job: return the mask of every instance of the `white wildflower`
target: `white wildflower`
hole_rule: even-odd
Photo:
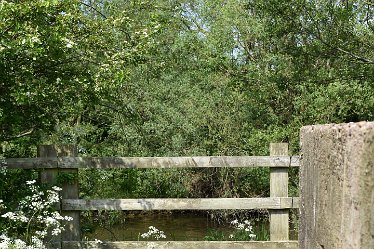
[[[39,236],[38,237],[44,238],[47,234],[47,231],[43,230],[44,231],[36,231],[35,234]]]
[[[249,220],[244,220],[244,223],[239,222],[238,220],[235,220],[231,222],[231,226],[232,225],[239,231],[235,232],[228,237],[231,239],[237,239],[236,235],[237,236],[242,237],[244,232],[245,235],[244,236],[250,239],[251,240],[255,239],[256,235],[254,234],[253,229]]]
[[[31,249],[44,248],[43,241],[37,237],[36,236],[32,236],[31,242],[32,244],[33,245],[29,248]]]
[[[241,223],[237,224],[237,225],[236,229],[241,230],[243,230],[245,228],[245,224]]]
[[[0,249],[8,249],[10,246],[11,242],[10,238],[8,238],[5,234],[1,234],[0,237]]]
[[[17,217],[16,213],[12,212],[8,212],[4,214],[0,217],[11,219],[9,220],[16,220],[17,218]]]
[[[157,240],[166,238],[166,236],[163,231],[162,231],[158,229],[153,226],[149,226],[149,231],[140,235],[142,236],[140,237],[145,238],[153,238]]]
[[[51,188],[55,191],[61,191],[62,189],[62,188],[55,186],[54,186]]]
[[[235,225],[238,224],[238,220],[236,219],[232,221],[231,220],[231,225]]]
[[[97,244],[101,244],[104,243],[100,240],[96,239],[93,241]]]
[[[32,180],[30,181],[26,181],[26,184],[28,185],[32,185],[37,182],[36,181],[36,180]]]
[[[0,235],[0,249],[7,249],[11,248],[18,249],[41,249],[45,248],[43,241],[44,238],[48,236],[49,231],[54,236],[60,234],[64,229],[60,222],[64,220],[69,221],[73,219],[68,216],[62,216],[58,211],[50,211],[49,208],[55,203],[59,201],[58,192],[62,189],[55,187],[45,193],[40,191],[38,187],[34,185],[37,181],[33,180],[26,182],[32,194],[30,196],[26,196],[20,203],[16,211],[6,213],[0,216],[13,222],[20,226],[24,226],[24,223],[34,224],[41,228],[38,230],[34,230],[27,234],[28,238],[32,238],[28,241],[25,241],[20,238],[10,238],[5,234]],[[0,200],[0,207],[3,202],[3,200]]]
[[[23,241],[19,239],[15,239],[14,242],[15,248],[25,248],[26,247],[26,243]]]
[[[51,233],[52,233],[53,236],[59,235],[62,231],[64,229],[60,228],[54,228]]]
[[[68,216],[64,216],[64,220],[67,221],[72,221],[73,219],[73,217]]]

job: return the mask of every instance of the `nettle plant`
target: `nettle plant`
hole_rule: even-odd
[[[42,191],[39,187],[35,185],[36,180],[26,182],[31,194],[25,197],[20,201],[17,209],[13,211],[7,212],[1,215],[2,223],[5,224],[4,229],[0,231],[0,249],[39,249],[46,248],[47,243],[51,241],[53,237],[59,235],[64,229],[61,223],[63,221],[71,221],[73,218],[66,216],[61,216],[59,212],[55,211],[52,207],[59,202],[59,192],[61,188],[54,186],[51,190]],[[6,209],[6,204],[0,199],[0,213]]]

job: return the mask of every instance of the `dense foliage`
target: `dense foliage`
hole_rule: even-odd
[[[163,1],[75,0],[14,0],[0,2],[0,140],[5,157],[35,156],[36,146],[42,143],[75,143],[83,156],[170,156],[197,155],[267,155],[269,142],[289,142],[292,154],[298,152],[299,130],[301,126],[310,124],[374,120],[374,6],[370,1],[276,0],[226,0]],[[166,197],[249,196],[268,195],[268,172],[263,170],[250,170],[207,169],[203,170],[152,170],[80,171],[83,197]],[[2,191],[15,182],[20,173],[9,174],[0,187]],[[294,178],[291,190],[295,195],[297,182]]]

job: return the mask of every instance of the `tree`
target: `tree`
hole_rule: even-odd
[[[120,13],[116,16],[91,15],[92,12],[99,13],[97,9],[93,8],[83,9],[89,5],[75,0],[54,1],[48,0],[29,1],[2,1],[0,7],[1,14],[0,59],[0,87],[1,91],[0,112],[0,141],[9,141],[26,136],[39,137],[43,134],[48,134],[53,131],[59,122],[77,120],[80,114],[89,106],[95,106],[96,102],[109,93],[116,84],[116,77],[123,77],[126,73],[126,66],[135,60],[139,60],[148,46],[152,45],[148,38],[154,30],[148,26],[149,32],[132,27],[132,22],[124,13]]]
[[[373,5],[366,1],[287,1],[283,0],[259,1],[230,0],[160,1],[37,1],[2,1],[1,6],[1,17],[0,77],[1,99],[0,140],[17,141],[23,149],[40,142],[77,143],[82,154],[99,156],[234,155],[267,155],[269,142],[290,142],[292,154],[299,152],[299,127],[309,124],[369,120],[374,119],[373,48]],[[184,173],[194,175],[199,183],[189,187],[200,195],[227,195],[238,196],[244,193],[265,193],[244,180],[231,182],[224,180],[229,171],[207,171],[203,174],[191,171]],[[154,172],[138,174],[129,171],[123,174],[132,179],[155,179],[161,175]],[[235,172],[235,176],[256,175],[262,184],[266,178],[264,172]],[[164,196],[172,187],[165,183],[162,188],[154,191],[155,195]],[[202,186],[200,179],[210,179],[210,187]],[[165,181],[173,182],[181,172],[175,172],[175,178],[169,175]],[[7,153],[14,155],[25,153],[14,150]]]

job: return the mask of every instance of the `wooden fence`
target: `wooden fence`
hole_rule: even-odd
[[[241,248],[251,249],[274,248],[298,248],[298,242],[289,240],[289,209],[299,208],[299,197],[288,197],[288,167],[300,167],[298,156],[288,156],[288,143],[271,143],[270,148],[270,156],[206,156],[200,157],[110,157],[106,158],[86,157],[77,157],[77,152],[74,146],[62,146],[48,145],[40,146],[38,152],[38,158],[15,158],[6,160],[7,168],[16,168],[31,169],[39,168],[43,169],[40,176],[42,182],[56,185],[58,175],[68,174],[75,177],[70,177],[70,181],[63,183],[61,195],[62,199],[60,204],[61,214],[73,217],[73,221],[66,224],[66,230],[62,235],[58,246],[64,248],[207,248]],[[220,242],[208,241],[157,241],[153,242],[129,241],[105,242],[99,244],[91,242],[81,242],[80,229],[80,211],[85,210],[226,210],[269,209],[270,217],[270,241],[263,242],[247,241],[224,241]],[[270,167],[270,198],[216,198],[194,199],[189,198],[173,199],[155,199],[151,198],[137,199],[109,199],[91,200],[79,199],[78,168],[108,169],[113,168],[187,168],[207,167]]]

